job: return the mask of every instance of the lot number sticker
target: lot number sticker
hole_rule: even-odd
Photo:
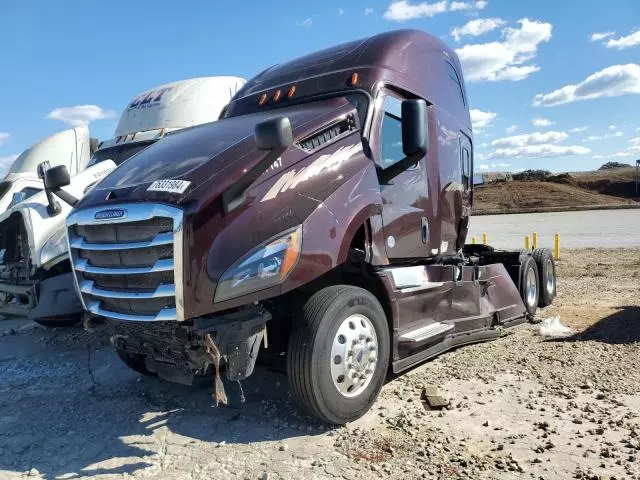
[[[147,191],[154,191],[174,193],[182,194],[187,189],[191,182],[187,181],[181,180],[164,179],[155,181],[147,188]]]

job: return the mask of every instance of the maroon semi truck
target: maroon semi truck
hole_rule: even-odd
[[[459,59],[441,41],[421,31],[400,30],[337,46],[267,69],[248,82],[231,100],[221,121],[187,129],[159,142],[127,160],[86,194],[68,218],[68,238],[78,289],[86,310],[108,324],[117,353],[132,369],[190,385],[200,378],[215,378],[217,400],[226,401],[221,374],[235,382],[251,375],[259,352],[286,352],[286,366],[293,394],[306,413],[338,425],[362,416],[374,402],[390,369],[398,373],[455,346],[497,338],[501,329],[522,323],[555,296],[555,265],[547,250],[507,252],[480,245],[464,245],[473,199],[473,140],[468,103]],[[47,187],[55,191],[68,181],[62,168],[47,171]]]

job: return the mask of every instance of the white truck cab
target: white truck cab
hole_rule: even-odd
[[[49,162],[49,166],[66,165],[71,175],[81,172],[87,165],[91,155],[97,144],[97,140],[89,137],[88,127],[82,126],[57,133],[40,141],[23,152],[13,163],[4,179],[0,183],[0,215],[14,205],[45,189],[42,181],[37,172],[38,165],[44,162]]]
[[[189,127],[218,120],[232,97],[245,83],[244,79],[232,76],[219,76],[188,79],[159,86],[138,95],[125,108],[112,138],[98,144],[82,173],[76,174],[72,163],[56,163],[48,156],[49,164],[40,168],[44,169],[65,165],[71,177],[69,185],[56,192],[42,191],[19,203],[0,215],[0,252],[4,251],[4,258],[0,257],[0,314],[28,315],[34,321],[51,327],[75,324],[81,319],[82,308],[74,289],[67,248],[65,221],[75,202],[100,180],[133,155],[170,133]]]

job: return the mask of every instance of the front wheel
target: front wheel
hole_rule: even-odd
[[[288,377],[295,398],[302,409],[312,416],[329,423],[339,425],[355,420],[365,414],[374,403],[384,382],[388,367],[390,346],[388,322],[382,306],[370,292],[359,287],[340,285],[325,288],[314,294],[305,304],[302,318],[294,325],[289,344],[287,360]]]

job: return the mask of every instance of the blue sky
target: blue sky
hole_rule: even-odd
[[[220,2],[212,1],[150,2],[70,0],[61,3],[42,0],[3,0],[0,6],[0,165],[42,138],[68,127],[68,123],[90,122],[91,135],[105,140],[113,135],[119,113],[135,94],[166,82],[205,75],[237,75],[249,78],[270,65],[342,42],[398,28],[419,28],[438,36],[458,51],[463,64],[475,127],[476,171],[542,168],[557,171],[593,169],[610,160],[632,163],[640,154],[640,0],[610,0],[606,2],[571,0],[465,0],[457,1],[325,0],[321,2]]]

